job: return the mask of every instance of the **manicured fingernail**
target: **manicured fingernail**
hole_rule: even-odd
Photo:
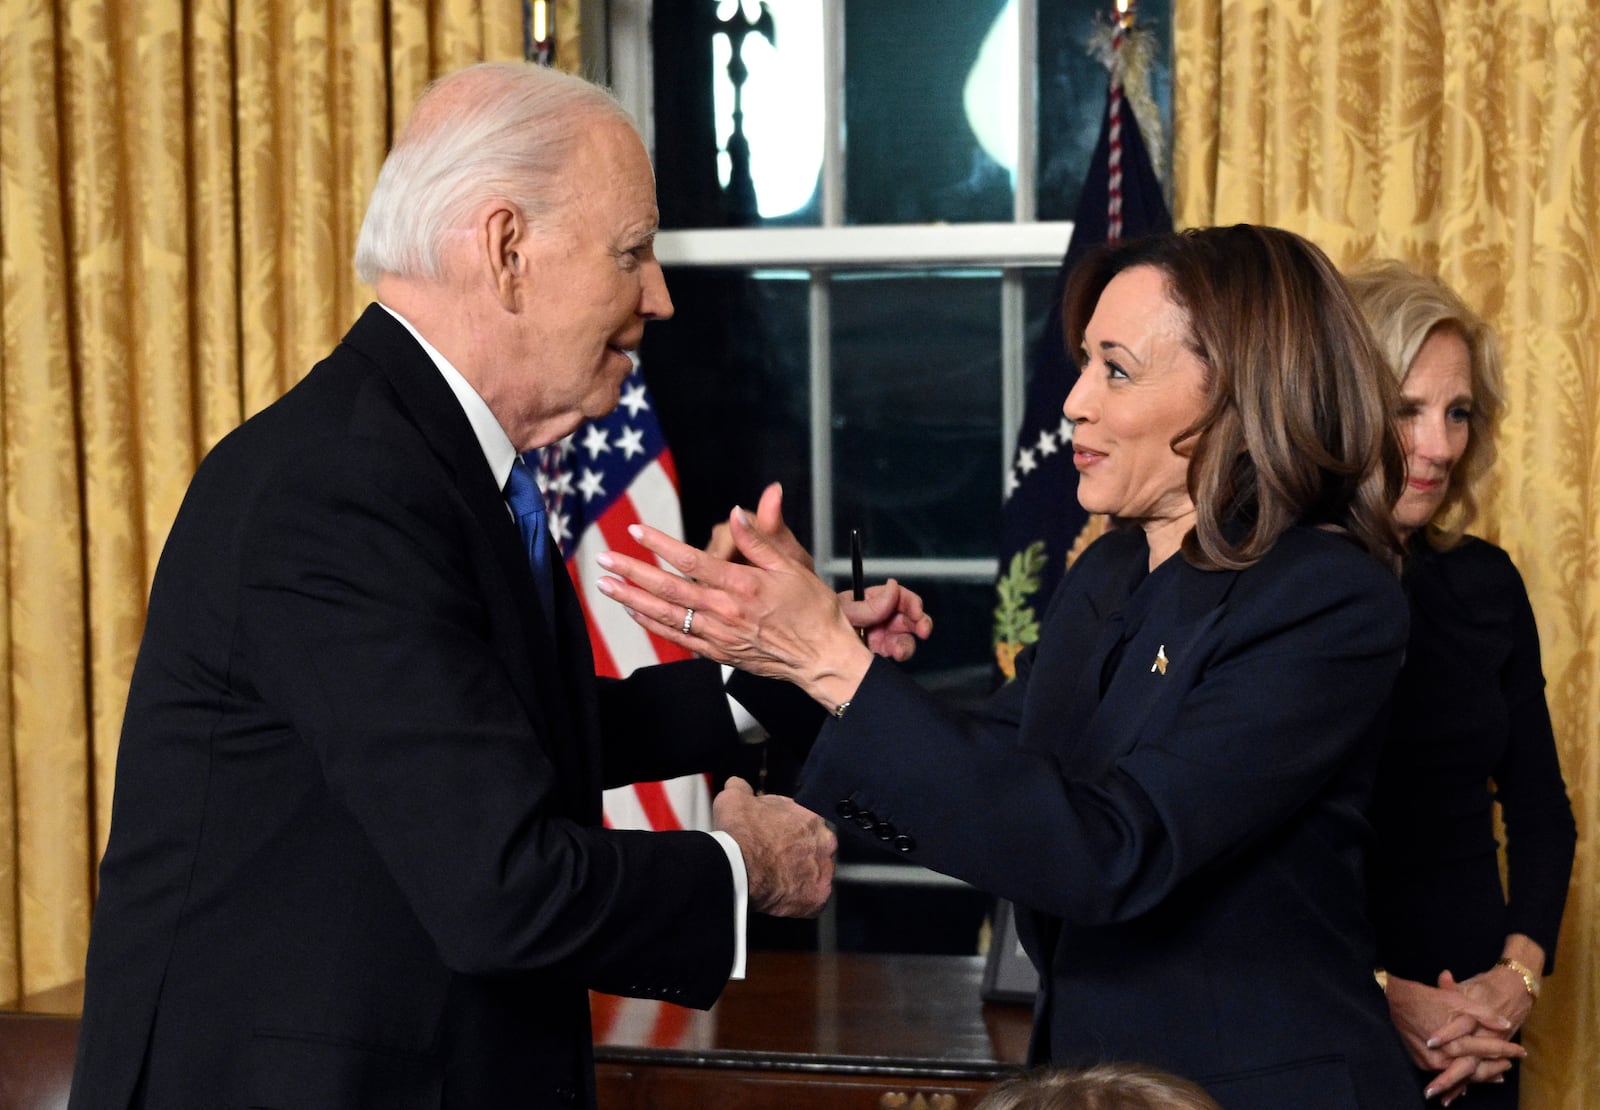
[[[1431,1049],[1439,1047],[1441,1041],[1437,1038],[1430,1038],[1426,1043],[1426,1047]]]
[[[596,583],[597,588],[606,595],[611,596],[616,588],[615,580],[608,578],[599,578]]]
[[[628,534],[637,541],[642,541],[643,537],[643,530],[641,525],[635,524],[630,524],[627,529]]]
[[[611,569],[614,565],[614,559],[610,551],[602,551],[596,556],[596,560],[599,565],[607,569]]]
[[[741,507],[736,507],[734,511],[741,523],[747,527],[754,527],[753,521],[747,511]]]

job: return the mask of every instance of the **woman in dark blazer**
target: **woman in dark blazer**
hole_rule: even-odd
[[[1576,833],[1547,710],[1534,615],[1517,569],[1503,549],[1464,532],[1476,514],[1476,486],[1494,461],[1494,435],[1503,406],[1499,349],[1492,331],[1454,292],[1436,279],[1387,261],[1352,277],[1351,288],[1400,384],[1400,431],[1407,453],[1407,483],[1394,515],[1408,541],[1404,584],[1411,608],[1411,634],[1376,788],[1374,822],[1379,837],[1371,868],[1372,908],[1390,1011],[1428,1091],[1448,1105],[1475,1080],[1470,1106],[1515,1109],[1519,1070],[1498,1054],[1481,1056],[1453,1033],[1500,1038],[1520,1032],[1551,969],[1574,856]],[[1506,827],[1509,892],[1502,887],[1493,816],[1498,803]],[[1440,1034],[1455,1043],[1429,1049],[1427,1040]]]
[[[795,682],[833,712],[807,763],[798,797],[852,834],[1014,901],[1023,942],[1041,975],[1032,1059],[1062,1065],[1132,1059],[1197,1080],[1228,1110],[1421,1106],[1374,977],[1362,879],[1370,791],[1382,728],[1382,702],[1365,694],[1389,688],[1400,666],[1407,622],[1390,509],[1399,491],[1403,464],[1391,419],[1395,389],[1338,275],[1317,248],[1286,231],[1241,225],[1131,241],[1100,252],[1074,272],[1064,307],[1068,349],[1079,352],[1083,372],[1065,402],[1084,507],[1122,522],[1076,561],[1054,596],[1039,643],[1019,656],[1017,679],[972,713],[947,708],[892,665],[874,661],[841,616],[831,591],[736,511],[729,524],[749,566],[719,563],[645,529],[645,543],[688,578],[617,558],[611,591],[643,622],[703,654]]]

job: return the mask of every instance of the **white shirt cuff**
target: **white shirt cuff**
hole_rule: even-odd
[[[729,980],[742,980],[746,977],[748,880],[746,867],[737,843],[730,834],[719,830],[709,833],[723,848],[728,857],[733,878],[734,896],[734,958],[729,976]]]
[[[746,708],[735,698],[725,692],[725,696],[732,715],[734,724],[741,742],[748,744],[762,743],[768,739],[768,733]],[[726,664],[721,664],[722,681],[725,687],[735,668]]]

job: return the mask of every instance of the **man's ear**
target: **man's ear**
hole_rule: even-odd
[[[489,210],[484,221],[486,263],[499,300],[506,311],[517,311],[520,288],[527,278],[528,260],[525,253],[525,226],[519,213],[510,206],[502,205]]]

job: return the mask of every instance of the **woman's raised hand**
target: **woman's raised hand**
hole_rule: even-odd
[[[736,563],[682,543],[653,528],[635,525],[629,534],[675,573],[613,551],[599,555],[600,565],[618,577],[600,579],[599,589],[625,606],[633,618],[654,633],[706,657],[755,673],[794,682],[823,705],[832,707],[849,700],[871,662],[871,651],[861,643],[837,595],[790,551],[782,538],[766,535],[744,510],[736,508],[729,516],[728,533],[744,563]],[[895,615],[905,600],[895,595]]]

